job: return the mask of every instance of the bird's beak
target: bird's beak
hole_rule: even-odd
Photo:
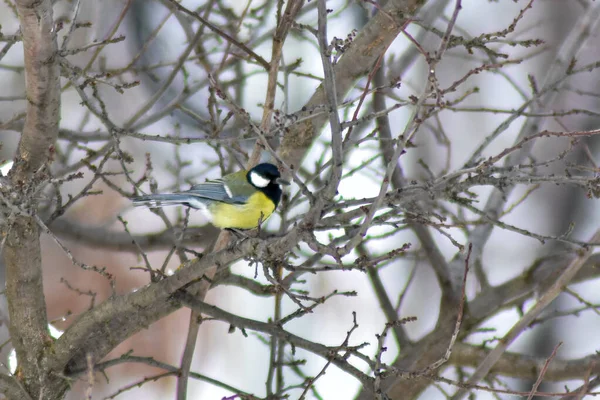
[[[278,178],[274,181],[278,184],[284,185],[286,186],[290,185],[290,183],[289,181],[282,178]]]

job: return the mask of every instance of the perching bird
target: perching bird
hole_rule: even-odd
[[[159,207],[173,205],[184,205],[196,209],[202,210],[213,225],[223,229],[250,229],[255,228],[272,214],[280,201],[282,190],[280,184],[288,185],[289,183],[281,178],[280,172],[275,165],[268,163],[261,163],[248,171],[244,170],[227,175],[219,179],[207,181],[193,186],[187,191],[169,194],[154,194],[137,197],[132,199],[134,206],[140,206]]]

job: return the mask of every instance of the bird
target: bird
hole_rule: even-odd
[[[151,194],[132,198],[133,206],[160,207],[174,205],[183,205],[195,209],[201,210],[210,222],[218,228],[232,230],[247,230],[256,228],[274,212],[280,201],[282,194],[281,185],[289,185],[289,182],[281,178],[281,174],[276,166],[270,163],[261,163],[248,170],[243,170],[212,180],[192,186],[189,190],[175,193]]]

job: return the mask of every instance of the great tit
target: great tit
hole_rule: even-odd
[[[137,197],[132,199],[134,206],[140,206],[159,207],[173,205],[183,205],[203,211],[206,216],[214,226],[224,229],[253,229],[268,218],[276,208],[283,193],[280,184],[288,185],[289,183],[281,178],[280,172],[275,165],[268,163],[261,163],[248,171],[244,170],[224,176],[219,179],[211,180],[192,186],[188,191],[168,194],[154,194]]]

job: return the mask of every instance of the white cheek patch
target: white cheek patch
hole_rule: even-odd
[[[268,186],[271,181],[268,179],[253,171],[250,174],[249,179],[252,184],[257,187],[262,188]]]

